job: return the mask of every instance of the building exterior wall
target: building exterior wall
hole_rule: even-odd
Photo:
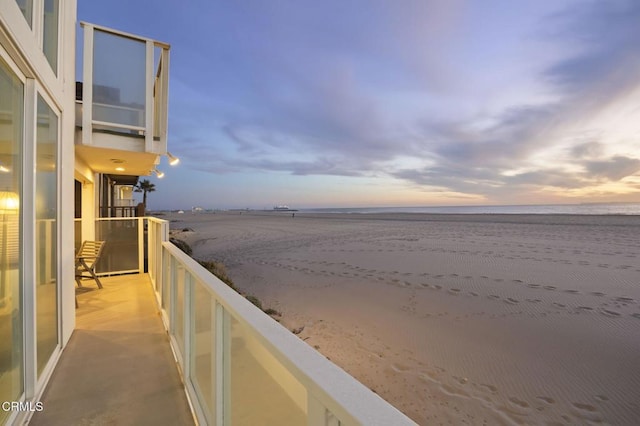
[[[23,359],[22,365],[5,372],[14,378],[11,390],[0,389],[2,401],[23,403],[19,408],[0,411],[0,423],[15,424],[24,422],[32,412],[29,408],[34,408],[66,343],[75,327],[74,258],[74,186],[75,46],[76,0],[0,0],[0,58],[6,70],[21,81],[23,116],[19,124],[22,128],[19,155],[13,155],[13,172],[20,184],[11,190],[19,197],[19,260],[9,267],[3,285],[11,286],[12,292],[12,335],[21,337],[12,340],[13,359]],[[0,368],[7,368],[6,360],[0,355]],[[8,255],[8,245],[1,245],[0,252]],[[0,143],[0,156],[4,148]]]

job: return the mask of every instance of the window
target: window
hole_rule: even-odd
[[[58,54],[58,27],[59,5],[59,0],[44,0],[44,6],[43,51],[54,72],[57,74]]]
[[[25,18],[27,22],[30,27],[32,26],[32,18],[33,4],[33,0],[16,0],[17,3]]]
[[[22,298],[20,262],[21,258],[20,211],[20,203],[22,164],[24,86],[0,57],[0,401],[16,401],[24,391],[23,378],[23,367]],[[9,413],[0,409],[0,422],[4,421]]]

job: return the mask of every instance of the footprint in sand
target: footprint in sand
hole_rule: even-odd
[[[607,396],[603,395],[595,395],[595,398],[599,400],[604,402],[609,401],[609,398]]]
[[[635,313],[631,314],[631,316],[635,318],[640,319],[640,313]]]
[[[618,317],[621,315],[619,312],[602,308],[598,311],[602,314],[608,317],[613,317],[611,318]]]
[[[500,299],[500,296],[496,295],[490,295],[486,297],[488,297],[488,298],[496,300]]]
[[[542,287],[545,288],[543,289],[549,290],[551,291],[556,290],[556,287],[554,286],[547,285]]]
[[[529,408],[530,406],[527,402],[519,399],[515,397],[511,397],[507,399],[513,404],[521,408]]]
[[[467,398],[469,395],[465,391],[458,389],[454,388],[454,387],[447,384],[442,384],[440,387],[443,393],[444,393],[450,396],[454,396]]]
[[[458,295],[461,290],[456,288],[453,288],[449,290],[449,293],[456,295]]]
[[[553,398],[545,396],[538,396],[537,399],[541,400],[547,403],[548,404],[553,404],[556,402]]]
[[[512,304],[519,304],[519,301],[516,299],[512,298],[508,298],[504,300],[505,303]]]
[[[574,408],[574,413],[580,418],[596,422],[601,422],[602,420],[601,416],[600,416],[596,407],[589,404],[579,403],[573,402],[572,404]]]
[[[497,388],[496,386],[488,384],[480,384],[480,386],[488,390],[493,393],[496,393],[498,389]]]
[[[592,292],[589,294],[600,297],[605,296],[605,293],[599,292]]]

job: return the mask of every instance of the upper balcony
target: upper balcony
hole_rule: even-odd
[[[76,152],[95,172],[116,174],[114,163],[125,169],[127,175],[149,175],[159,161],[159,156],[167,152],[169,44],[92,24],[81,22],[84,37],[82,82],[77,83],[76,98]]]

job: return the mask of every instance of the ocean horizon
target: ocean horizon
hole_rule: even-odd
[[[420,213],[443,214],[552,214],[575,215],[640,215],[640,203],[586,203],[584,204],[559,204],[537,205],[498,205],[476,206],[427,206],[405,207],[350,207],[328,208],[301,208],[296,210],[302,213],[317,213],[364,214],[387,213]]]

